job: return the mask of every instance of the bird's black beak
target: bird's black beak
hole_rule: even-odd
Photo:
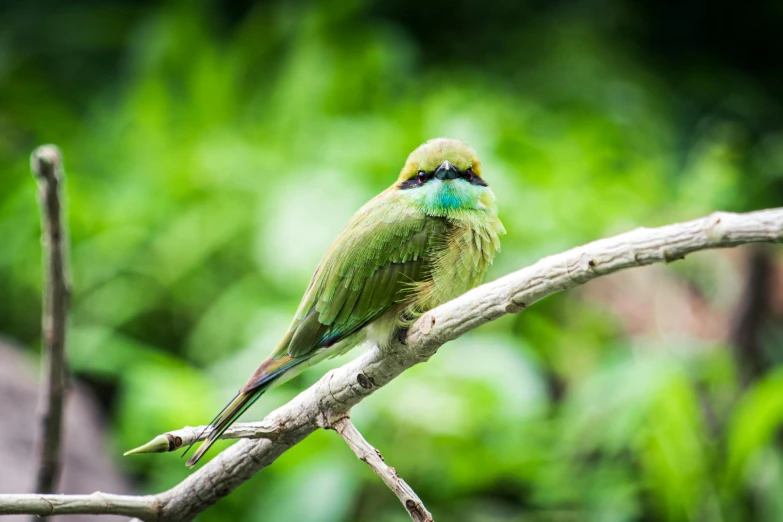
[[[455,179],[459,177],[459,172],[447,159],[437,168],[434,174],[435,178],[441,180],[450,180]]]

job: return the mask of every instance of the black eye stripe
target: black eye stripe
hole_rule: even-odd
[[[423,184],[419,182],[417,178],[411,178],[400,183],[398,186],[399,189],[409,189],[417,187],[422,186]]]
[[[433,179],[433,172],[425,173],[426,177],[424,182],[420,182],[418,178],[418,170],[415,176],[400,183],[397,187],[402,190],[420,187],[424,185]],[[473,171],[472,179],[466,171],[461,173],[461,179],[463,179],[474,185],[481,186],[488,186],[486,182]]]

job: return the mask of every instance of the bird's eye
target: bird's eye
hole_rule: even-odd
[[[418,181],[423,184],[426,180],[426,174],[424,171],[420,170],[419,172],[418,170]]]
[[[472,181],[474,177],[474,173],[472,168],[468,168],[466,172],[466,176],[469,181]]]

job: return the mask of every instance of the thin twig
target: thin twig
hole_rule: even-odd
[[[480,326],[510,313],[517,313],[547,296],[584,284],[593,279],[625,269],[680,259],[691,252],[763,242],[774,243],[783,241],[783,207],[744,214],[717,213],[692,221],[651,229],[639,229],[613,237],[599,240],[543,259],[536,263],[471,291],[424,314],[409,330],[405,346],[397,344],[388,349],[371,348],[359,357],[328,373],[315,384],[269,415],[263,425],[278,427],[274,437],[240,441],[214,457],[201,468],[171,489],[154,496],[158,521],[167,522],[192,520],[274,461],[317,429],[331,427],[358,403],[414,365],[428,360],[444,343]],[[0,514],[9,513],[14,495],[0,495]],[[102,513],[111,513],[116,506],[110,501]],[[74,506],[72,513],[95,513]],[[12,513],[37,513],[17,510]]]
[[[136,454],[151,453],[161,453],[174,451],[206,439],[210,434],[210,426],[199,426],[195,427],[188,426],[159,435],[147,443],[124,453],[125,456]],[[221,435],[220,439],[233,439],[244,438],[251,439],[266,438],[270,439],[275,438],[278,428],[263,422],[238,423],[231,426]]]
[[[38,443],[39,465],[35,488],[38,493],[49,493],[56,490],[61,470],[62,419],[66,390],[66,359],[65,350],[67,313],[69,294],[66,263],[67,249],[67,238],[63,224],[61,190],[63,175],[61,154],[56,146],[49,145],[36,148],[31,157],[31,169],[38,182],[43,235],[44,261],[45,266],[44,277],[42,331],[43,340],[41,396],[40,403],[41,426]]]
[[[433,522],[433,518],[413,489],[402,479],[394,468],[387,465],[380,452],[370,444],[366,440],[351,422],[350,418],[346,416],[336,421],[333,425],[335,431],[340,434],[350,448],[358,458],[367,464],[383,481],[398,498],[415,522]]]

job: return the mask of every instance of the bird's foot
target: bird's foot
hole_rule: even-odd
[[[409,327],[401,327],[397,329],[397,339],[401,344],[406,345],[406,340],[409,329]]]

